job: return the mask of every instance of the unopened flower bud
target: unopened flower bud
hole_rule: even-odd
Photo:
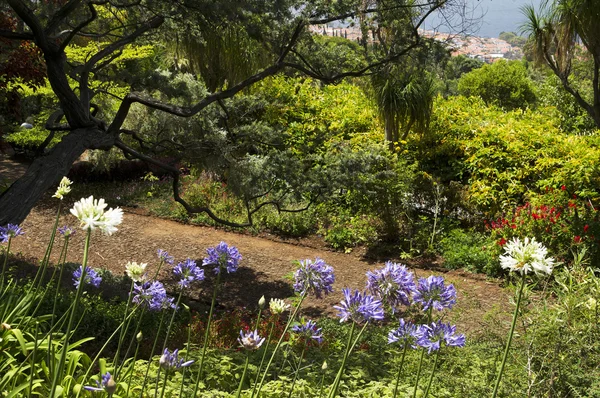
[[[326,361],[324,361],[322,365],[322,370],[324,371],[326,370],[328,366]]]
[[[143,334],[141,330],[136,336],[136,339],[138,343],[142,341],[143,337]]]
[[[266,300],[264,295],[259,299],[258,304],[258,305],[261,310],[265,308],[266,304]]]
[[[111,375],[105,386],[105,390],[109,395],[115,393],[117,389],[117,385],[113,377]]]

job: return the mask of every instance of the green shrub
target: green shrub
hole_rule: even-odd
[[[465,96],[479,96],[489,105],[496,105],[509,110],[520,108],[525,109],[529,107],[535,102],[536,98],[532,81],[528,77],[526,67],[519,61],[510,61],[500,60],[491,64],[487,64],[464,75],[460,79],[458,83],[458,89],[460,93]]]
[[[366,215],[353,216],[348,213],[341,210],[338,214],[329,216],[328,226],[320,228],[325,241],[334,248],[349,251],[353,247],[360,245],[368,245],[376,242],[378,237],[377,230],[377,223],[375,219]]]
[[[441,253],[444,259],[444,265],[446,268],[453,269],[463,268],[472,272],[482,272],[495,277],[501,273],[500,265],[498,259],[499,250],[496,247],[495,241],[491,239],[483,234],[470,230],[467,231],[457,228],[452,230],[440,241]]]
[[[558,188],[565,184],[569,192],[595,203],[600,197],[598,189],[600,185],[600,135],[575,136],[563,133],[558,127],[557,113],[554,108],[541,108],[534,112],[530,110],[505,112],[495,107],[486,107],[481,99],[456,97],[448,100],[438,99],[431,125],[430,135],[416,144],[421,167],[442,180],[446,184],[455,181],[468,186],[467,201],[476,211],[490,217],[524,203],[528,195],[545,191],[546,187]]]

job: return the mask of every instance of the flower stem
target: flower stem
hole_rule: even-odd
[[[76,312],[78,302],[82,293],[85,280],[88,257],[91,234],[91,229],[88,229],[85,241],[82,265],[82,270],[76,294],[67,325],[67,329],[64,338],[64,343],[62,348],[58,366],[55,370],[53,381],[50,393],[50,398],[54,398],[58,382],[62,375],[62,369],[65,363],[67,353],[69,346],[69,341],[75,312]]]
[[[297,380],[302,363],[306,349],[306,344],[303,348],[299,359],[298,366],[294,375],[290,390],[288,397],[289,398],[291,398],[294,390],[295,384]]]
[[[137,341],[137,336],[140,329],[143,318],[146,309],[145,305],[141,310],[140,315],[133,334],[135,340]],[[124,365],[124,362],[119,365],[115,364],[116,371],[115,372],[115,379],[117,379]],[[124,354],[123,358],[127,358],[132,347],[134,340],[132,340]],[[134,357],[134,363],[136,359],[139,345],[138,341]]]
[[[346,351],[343,357],[341,366],[337,374],[331,391],[330,392],[329,397],[334,398],[337,394],[341,380],[342,379],[348,357],[355,347],[367,326],[370,322],[365,322],[364,326],[361,329],[353,343],[351,345],[352,338],[355,328],[355,322],[353,322],[351,328],[348,339]]]
[[[397,397],[398,388],[401,374],[403,367],[404,362],[406,353],[407,352],[408,344],[409,343],[405,342],[401,360],[397,374],[394,391],[393,398]]]
[[[323,397],[322,396],[324,384],[324,380],[326,373],[326,369],[321,369],[323,370],[323,374],[322,375],[320,389],[319,394],[319,398]]]
[[[163,386],[161,393],[160,398],[163,398],[166,388],[168,377],[168,370],[166,370],[165,373],[164,381]],[[157,385],[158,387],[158,382],[159,374],[157,374]],[[155,397],[157,392],[157,390],[155,393]]]
[[[31,370],[29,384],[29,394],[32,395],[33,391],[33,381],[35,377],[34,372],[35,367],[37,350],[38,346],[38,336],[39,324],[37,321],[35,325],[34,344],[33,353],[31,363]]]
[[[264,349],[260,364],[258,368],[257,373],[254,384],[253,389],[251,396],[254,396],[256,389],[258,385],[258,378],[260,377],[260,373],[262,369],[262,367],[266,358],[266,355],[268,351],[268,347],[270,343],[273,333],[275,326],[275,321],[271,321],[270,331],[268,337],[266,341],[266,344],[264,344]]]
[[[522,292],[525,285],[525,278],[526,274],[524,273],[522,274],[521,283],[518,292],[517,300],[512,322],[512,323],[504,353],[501,365],[500,370],[496,379],[492,397],[494,398],[497,396],[499,388],[505,365],[512,340],[515,328],[522,296]]]
[[[217,293],[220,282],[221,272],[219,272],[214,286],[212,299],[205,331],[204,342],[198,371],[193,393],[192,397],[196,397],[199,384],[200,380],[202,376],[202,372],[205,358],[207,346],[209,341],[210,331],[211,322],[216,300]]]
[[[435,356],[433,368],[429,379],[427,387],[425,393],[424,398],[425,398],[428,396],[433,380],[437,365],[439,356],[439,349],[438,349]]]
[[[64,267],[66,260],[66,254],[68,250],[69,238],[66,237],[64,247],[64,256],[59,266],[60,266],[59,276],[56,283],[56,287],[53,305],[51,327],[54,325],[55,316],[60,287],[61,285]]]
[[[136,348],[133,359],[131,363],[131,371],[129,375],[129,379],[127,385],[126,397],[129,397],[129,390],[131,385],[133,374],[135,369],[135,365],[137,358],[138,353],[141,340],[137,340]]]
[[[184,362],[187,362],[189,357],[190,346],[191,336],[191,321],[188,327],[188,332],[186,350]],[[184,367],[182,373],[182,381],[181,383],[179,397],[183,397],[184,382],[187,369],[187,367]]]
[[[43,282],[44,278],[53,248],[57,228],[60,216],[62,202],[58,204],[57,212],[50,239],[43,261],[41,269],[41,273],[39,283],[40,287]]]
[[[164,352],[165,348],[166,348],[174,319],[180,304],[183,292],[183,288],[181,288],[178,297],[175,307],[168,326],[162,348],[160,352]],[[156,387],[155,398],[157,395],[158,387],[158,383],[161,370],[160,366],[158,370],[157,377]]]
[[[161,317],[159,325],[156,336],[155,337],[148,362],[146,371],[142,385],[140,396],[140,398],[142,398],[144,393],[144,391],[147,381],[152,360],[160,334],[165,314],[164,310],[161,315]]]
[[[89,375],[90,372],[92,368],[96,362],[100,357],[100,356],[106,347],[107,347],[111,340],[112,340],[125,324],[124,320],[115,330],[109,337],[96,355],[91,362],[83,378],[83,381],[85,381]],[[129,318],[133,316],[137,308],[136,308],[130,313]],[[81,388],[76,396],[76,398],[78,398],[82,390]]]
[[[238,398],[240,397],[243,386],[244,381],[246,376],[248,365],[249,365],[250,351],[248,351],[245,362],[244,368],[236,394],[236,398]]]
[[[118,367],[119,360],[119,356],[124,338],[128,328],[129,324],[128,323],[127,327],[123,327],[120,334],[116,352],[113,361],[115,368]],[[122,322],[123,326],[126,321],[132,300],[132,293],[134,286],[134,281],[132,280],[130,289]]]
[[[415,381],[415,384],[413,394],[413,398],[415,398],[417,393],[420,376],[422,368],[425,351],[426,351],[425,348],[422,348],[420,357],[419,364]]]
[[[12,236],[9,235],[6,252],[4,259],[1,277],[0,287],[0,291],[2,291],[4,287],[5,276],[5,272],[8,258],[10,253],[10,248],[11,244]]]
[[[263,374],[258,388],[255,394],[259,395],[267,375],[268,371],[281,344],[290,326],[293,322],[307,294],[303,293],[300,298],[300,300],[293,313],[286,324],[284,330],[281,335],[275,348],[271,355]],[[254,397],[254,391],[253,393],[251,397]]]

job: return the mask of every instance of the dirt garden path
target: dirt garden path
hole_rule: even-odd
[[[318,244],[314,247],[230,232],[208,227],[189,225],[141,214],[138,209],[125,209],[125,216],[118,232],[108,238],[98,233],[93,236],[90,251],[89,266],[108,269],[115,275],[123,275],[126,262],[133,261],[149,263],[149,272],[155,271],[158,264],[156,253],[158,248],[166,250],[179,261],[189,257],[201,262],[207,248],[223,241],[238,248],[243,257],[240,269],[224,278],[224,287],[219,294],[220,306],[225,309],[235,306],[255,307],[262,294],[267,298],[285,298],[293,296],[291,276],[296,267],[293,262],[300,259],[320,257],[335,269],[336,280],[334,293],[319,300],[312,298],[307,300],[303,306],[303,313],[310,316],[332,315],[336,311],[331,307],[340,302],[342,287],[364,289],[366,271],[383,266],[385,262],[366,259],[358,253],[345,253],[333,252]],[[458,324],[466,333],[480,331],[485,328],[484,315],[491,311],[501,315],[508,322],[510,308],[508,304],[509,292],[500,287],[499,281],[488,281],[485,277],[460,271],[428,270],[429,263],[410,267],[418,277],[425,277],[434,273],[441,274],[458,289],[458,303],[454,310],[447,314],[447,319]],[[27,233],[14,241],[11,251],[34,261],[43,258],[57,210],[42,204],[33,210],[21,226]],[[10,181],[19,177],[25,170],[26,166],[0,157],[0,176]],[[80,232],[72,238],[68,258],[72,262],[80,262],[82,258],[84,235]],[[192,300],[208,301],[212,290],[210,277],[191,293]],[[60,225],[77,226],[76,220],[68,211],[71,205],[66,204],[61,214]],[[171,271],[164,267],[159,278],[166,282],[172,282]],[[57,260],[59,249],[55,249],[51,258],[53,262]],[[53,198],[52,207],[57,204]]]
[[[156,251],[160,248],[166,250],[179,261],[189,257],[200,261],[204,257],[206,248],[223,241],[238,248],[243,257],[239,272],[225,276],[225,284],[220,294],[220,303],[226,307],[232,305],[254,307],[261,296],[283,298],[294,296],[289,276],[295,269],[293,260],[321,257],[336,270],[335,293],[320,300],[310,298],[303,307],[303,312],[309,316],[330,315],[334,313],[332,306],[340,302],[342,287],[363,288],[365,283],[365,272],[383,266],[383,262],[369,261],[354,253],[347,254],[329,251],[324,248],[318,249],[210,228],[183,224],[140,214],[134,209],[125,209],[124,220],[117,233],[109,237],[96,233],[92,237],[89,261],[89,266],[108,269],[118,276],[123,274],[125,265],[128,261],[147,262],[151,273],[157,265]],[[497,281],[486,281],[484,277],[456,271],[444,272],[445,278],[456,286],[458,293],[458,303],[455,309],[448,314],[448,319],[461,325],[466,333],[484,329],[483,319],[486,312],[495,310],[505,314],[508,310],[508,292],[501,288]],[[36,259],[43,258],[56,210],[40,207],[34,209],[22,225],[26,235],[14,240],[14,252]],[[84,236],[80,232],[72,238],[68,261],[81,262]],[[192,298],[208,300],[212,289],[210,281],[206,281],[192,293]],[[76,225],[76,219],[65,210],[61,216],[60,224]],[[170,269],[163,268],[160,278],[168,283],[171,279]],[[432,271],[411,267],[418,277],[430,275]],[[57,260],[58,249],[53,252],[52,262]]]

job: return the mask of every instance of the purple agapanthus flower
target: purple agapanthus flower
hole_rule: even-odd
[[[228,273],[236,272],[239,264],[239,262],[243,259],[237,248],[233,246],[229,247],[225,242],[221,242],[216,246],[207,248],[206,251],[208,256],[203,259],[203,265],[215,265],[214,271],[216,274],[220,273],[222,269],[226,269]]]
[[[189,288],[191,283],[196,281],[200,281],[204,280],[204,270],[197,266],[195,261],[188,258],[184,262],[180,262],[173,270],[174,274],[180,278],[178,284],[183,288]]]
[[[292,331],[296,333],[301,337],[307,342],[310,341],[314,341],[320,344],[323,340],[322,335],[322,329],[317,327],[317,325],[313,320],[309,320],[297,324],[292,327]]]
[[[439,350],[442,344],[449,347],[464,347],[466,339],[464,334],[455,335],[456,327],[449,324],[445,324],[440,322],[432,322],[431,325],[420,325],[417,332],[418,337],[417,340],[417,344],[422,347],[427,349],[428,353]]]
[[[174,257],[169,255],[170,254],[166,251],[161,249],[158,249],[157,252],[158,257],[160,261],[172,265],[174,262]]]
[[[422,305],[425,311],[431,308],[433,308],[439,311],[446,309],[451,309],[456,302],[456,290],[452,284],[446,286],[444,283],[444,278],[440,276],[433,276],[433,275],[426,278],[420,278],[418,282],[416,290],[413,296],[413,301]]]
[[[153,282],[135,283],[134,286],[132,302],[143,306],[152,311],[159,311],[168,308],[174,308],[173,302],[173,298],[167,296],[167,294],[163,284],[158,281],[151,281]]]
[[[416,325],[411,322],[406,322],[402,317],[399,321],[399,328],[392,330],[388,333],[388,344],[398,343],[401,348],[409,347],[414,349],[417,348],[417,340],[420,336],[417,332],[418,330]]]
[[[176,349],[171,353],[166,347],[159,361],[159,366],[165,369],[170,370],[176,370],[185,367],[190,366],[195,361],[193,360],[185,361],[184,359],[180,359],[178,355],[178,349]]]
[[[96,381],[97,387],[87,386],[82,387],[86,390],[96,392],[102,392],[106,391],[107,393],[111,394],[115,392],[117,386],[111,374],[108,372],[101,376],[101,381]]]
[[[66,239],[70,237],[76,233],[76,230],[70,227],[65,225],[66,226],[60,227],[58,228],[58,232]]]
[[[402,305],[409,306],[411,302],[411,297],[416,288],[413,273],[409,271],[406,266],[388,261],[383,268],[371,272],[367,272],[367,281],[366,290],[373,295],[378,298],[385,304],[389,305],[394,313]]]
[[[338,315],[340,318],[340,322],[344,322],[350,319],[351,320],[357,323],[368,322],[372,320],[382,320],[384,317],[383,305],[381,301],[370,295],[362,293],[356,289],[353,293],[349,288],[342,289],[344,296],[344,298],[338,306],[334,306],[338,311]]]
[[[317,257],[314,262],[309,259],[299,261],[300,266],[294,274],[295,282],[293,287],[296,292],[302,294],[314,294],[317,298],[321,298],[323,292],[326,294],[333,292],[332,286],[335,280],[334,271],[332,267],[325,263],[325,261]]]
[[[265,342],[265,338],[260,336],[256,330],[245,333],[241,329],[240,336],[237,341],[241,344],[241,346],[247,350],[257,350]]]
[[[8,240],[10,239],[24,234],[23,230],[17,225],[16,224],[12,224],[8,223],[5,227],[0,227],[0,242],[3,243],[10,241]]]
[[[91,285],[97,288],[100,284],[103,278],[99,276],[97,272],[90,267],[86,266],[85,271],[84,280],[84,285],[86,284]],[[80,283],[83,271],[83,266],[78,267],[73,273],[73,277],[72,278],[75,288],[79,288]]]

